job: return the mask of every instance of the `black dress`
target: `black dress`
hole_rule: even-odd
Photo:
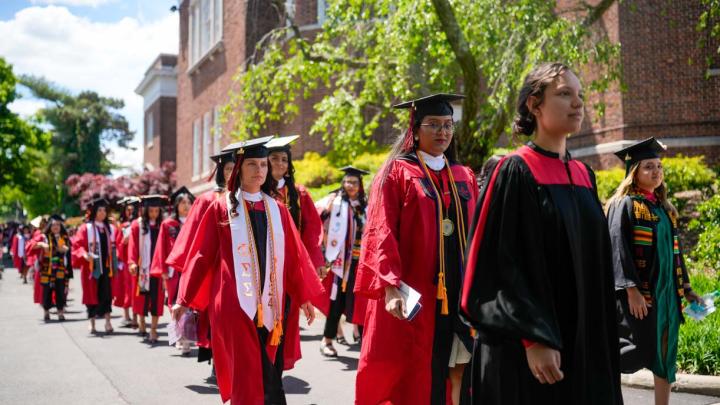
[[[611,253],[607,224],[597,193],[593,172],[581,163],[544,150],[531,143],[521,148],[498,164],[478,203],[471,232],[461,304],[464,316],[479,331],[473,358],[473,404],[590,404],[605,405],[622,403]],[[560,351],[564,379],[556,384],[540,384],[529,370],[522,339],[540,343]]]

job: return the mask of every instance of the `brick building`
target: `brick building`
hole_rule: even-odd
[[[177,55],[160,54],[147,70],[143,79],[134,91],[144,99],[144,121],[143,140],[144,166],[149,169],[159,167],[163,162],[176,162],[176,143],[177,135],[176,131],[177,107]]]
[[[705,34],[694,30],[703,6],[698,1],[686,0],[659,2],[642,0],[638,1],[615,3],[606,13],[599,28],[604,30],[612,41],[621,43],[622,79],[627,91],[621,92],[617,86],[603,96],[608,109],[601,120],[594,119],[588,107],[582,132],[572,136],[568,143],[574,157],[581,158],[597,169],[610,167],[620,163],[612,153],[637,140],[655,136],[668,146],[669,154],[704,155],[711,164],[720,165],[720,59],[716,53],[719,44],[717,40],[703,48],[697,47],[700,36]],[[595,73],[591,66],[580,72],[587,83]],[[559,1],[560,7],[567,7],[573,0]],[[707,56],[714,59],[709,68],[705,63]]]
[[[569,139],[569,146],[575,157],[581,158],[599,169],[619,164],[611,153],[638,139],[655,136],[668,145],[670,154],[703,154],[713,163],[720,164],[720,104],[716,97],[720,92],[720,62],[709,68],[702,62],[718,47],[717,42],[701,49],[696,45],[700,35],[695,28],[701,9],[699,2],[688,0],[657,3],[650,0],[614,3],[597,26],[613,41],[622,43],[623,83],[627,91],[621,92],[618,86],[600,96],[606,104],[606,114],[600,119],[594,118],[591,106],[595,100],[588,100],[587,115],[582,131]],[[231,141],[228,135],[232,123],[219,123],[220,110],[229,100],[228,92],[233,88],[233,76],[252,52],[257,41],[272,28],[284,23],[268,1],[181,0],[178,8],[180,15],[180,39],[176,70],[177,86],[177,128],[175,144],[162,143],[162,148],[155,148],[155,127],[150,147],[145,147],[146,162],[154,164],[165,159],[166,154],[176,154],[178,184],[188,185],[193,192],[202,192],[213,185],[205,181],[213,167],[209,157]],[[323,152],[327,149],[319,136],[308,135],[316,115],[312,107],[323,97],[322,89],[309,100],[298,100],[299,116],[290,124],[270,123],[265,134],[300,134],[301,138],[292,148],[296,157],[310,150]],[[325,17],[325,0],[287,0],[286,5],[306,36],[318,30]],[[596,73],[592,66],[585,66],[579,74],[587,84]],[[558,0],[559,8],[576,6],[578,0]]]

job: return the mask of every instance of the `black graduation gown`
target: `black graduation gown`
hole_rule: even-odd
[[[461,302],[463,316],[479,331],[473,358],[473,404],[492,404],[622,404],[621,393],[610,242],[605,217],[597,195],[594,174],[582,163],[568,159],[567,164],[555,153],[545,151],[531,143],[502,160],[497,166],[478,203],[469,240],[467,265]],[[551,385],[541,385],[529,371],[522,339],[541,343],[560,351],[564,381]]]

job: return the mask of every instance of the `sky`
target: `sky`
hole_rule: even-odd
[[[75,94],[83,90],[93,90],[104,96],[119,98],[126,103],[122,111],[135,135],[132,146],[137,147],[135,151],[118,148],[114,145],[105,145],[112,150],[111,161],[129,167],[112,173],[116,176],[132,170],[141,170],[142,164],[143,99],[134,92],[147,69],[159,53],[178,53],[178,14],[169,10],[180,0],[0,0],[0,56],[13,65],[14,75],[29,74],[42,76]],[[10,105],[11,109],[23,116],[32,114],[44,105],[21,88],[21,99]]]

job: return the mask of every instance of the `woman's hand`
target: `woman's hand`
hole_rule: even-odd
[[[685,295],[685,299],[689,302],[695,302],[701,305],[704,305],[704,302],[703,302],[701,297],[691,288],[691,285],[686,283],[687,284],[684,284]]]
[[[324,279],[328,272],[328,267],[326,266],[321,266],[317,268],[316,271],[320,279]]]
[[[313,305],[308,301],[309,302],[306,302],[300,306],[301,309],[305,315],[308,325],[311,325],[315,318],[315,310]]]
[[[58,246],[57,248],[58,252],[60,252],[62,254],[66,253],[69,249],[67,246],[63,245],[64,246]]]
[[[137,268],[138,268],[137,264],[131,263],[129,267],[130,274],[134,276],[137,274]]]
[[[385,310],[398,319],[403,320],[407,318],[406,305],[405,301],[396,286],[386,286],[385,289]]]
[[[169,279],[169,274],[167,273],[162,273],[162,278],[165,282],[166,281]]]
[[[561,356],[560,352],[540,343],[536,343],[531,346],[526,348],[526,355],[529,368],[537,380],[542,384],[553,384],[564,379],[564,375],[560,368],[561,366]]]
[[[636,318],[640,320],[644,319],[648,314],[648,307],[644,297],[643,296],[636,287],[631,287],[626,289],[627,294],[628,298],[628,304],[630,313]]]
[[[188,308],[179,304],[175,304],[174,306],[173,304],[171,316],[174,321],[178,322],[182,316],[187,310]]]

